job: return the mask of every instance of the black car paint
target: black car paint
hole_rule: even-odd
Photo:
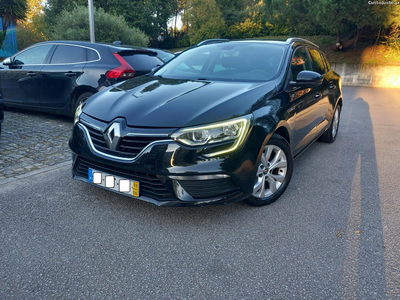
[[[44,45],[53,45],[47,56],[43,64],[37,65],[14,65],[4,66],[0,72],[0,90],[3,94],[6,105],[20,107],[66,115],[73,116],[75,108],[75,102],[78,96],[86,92],[95,93],[113,84],[123,81],[125,79],[106,79],[106,72],[120,65],[119,61],[112,55],[115,53],[134,51],[146,51],[152,55],[156,55],[156,52],[139,47],[129,47],[115,46],[106,44],[70,41],[50,41],[36,44],[14,55],[11,59],[23,52],[37,46]],[[100,60],[86,61],[81,63],[61,64],[48,64],[58,45],[73,45],[95,50],[100,56]],[[148,70],[137,70],[136,76],[140,76],[150,72],[151,68]],[[159,64],[162,65],[163,61],[159,59]]]
[[[329,127],[336,105],[342,105],[342,97],[340,88],[340,77],[332,69],[327,73],[322,75],[323,81],[319,87],[314,86],[295,88],[291,85],[289,76],[290,66],[290,59],[297,46],[313,47],[308,44],[297,42],[287,47],[286,58],[287,62],[273,80],[266,82],[225,82],[197,80],[164,79],[150,76],[127,81],[115,87],[110,87],[106,93],[98,94],[90,100],[84,108],[81,117],[83,123],[96,124],[104,132],[110,123],[117,118],[127,117],[127,126],[150,134],[159,133],[160,129],[169,134],[182,127],[206,124],[221,121],[252,113],[252,126],[241,149],[222,156],[210,159],[203,156],[205,151],[204,147],[188,147],[173,140],[157,143],[149,147],[132,162],[124,162],[100,155],[94,155],[82,130],[79,125],[74,126],[70,146],[74,153],[74,166],[79,156],[100,164],[108,161],[116,168],[142,172],[157,175],[171,193],[174,193],[174,181],[169,176],[173,175],[196,176],[212,174],[228,174],[239,188],[237,194],[220,197],[216,199],[195,199],[191,198],[163,201],[142,197],[141,199],[159,205],[202,205],[232,202],[245,199],[251,195],[254,183],[256,170],[264,147],[273,133],[278,133],[289,142],[294,156],[298,155],[316,140]],[[75,178],[88,182],[87,178],[74,174]],[[160,94],[145,93],[159,89]],[[327,116],[321,107],[327,108]],[[310,114],[318,117],[309,119]],[[106,109],[100,109],[104,104]]]
[[[1,93],[0,95],[0,134],[1,132],[1,127],[2,123],[4,120],[4,103]]]

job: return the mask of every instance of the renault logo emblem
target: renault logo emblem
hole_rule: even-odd
[[[116,122],[115,122],[106,130],[105,137],[106,142],[110,149],[114,149],[115,150],[118,146],[121,136],[120,123]]]

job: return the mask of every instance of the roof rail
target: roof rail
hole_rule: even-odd
[[[197,46],[210,44],[217,43],[227,42],[230,40],[228,39],[208,39],[206,40],[205,40],[197,44]]]
[[[319,46],[312,42],[302,38],[292,37],[293,38],[289,38],[286,40],[286,44],[290,44],[294,42],[302,42],[310,44],[318,48],[319,48]]]

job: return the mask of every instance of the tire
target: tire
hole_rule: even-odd
[[[340,105],[338,105],[333,115],[330,127],[324,132],[326,133],[322,134],[318,140],[318,141],[328,143],[333,143],[336,139],[339,127],[340,119],[340,115],[341,109]]]
[[[91,92],[85,92],[80,95],[79,96],[76,100],[74,104],[73,114],[76,110],[79,105],[84,102],[91,96],[94,94]]]
[[[275,133],[270,139],[264,148],[260,162],[257,168],[256,179],[253,190],[253,194],[248,199],[244,200],[248,205],[255,206],[262,206],[271,204],[279,198],[286,189],[291,179],[294,164],[293,155],[290,147],[286,140]]]

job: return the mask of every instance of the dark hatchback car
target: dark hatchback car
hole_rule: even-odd
[[[2,127],[2,123],[4,119],[4,110],[3,112],[4,106],[4,102],[2,98],[2,96],[0,93],[0,135],[1,133]]]
[[[36,44],[3,61],[3,65],[0,71],[0,92],[3,96],[5,105],[32,109],[73,116],[77,106],[95,93],[104,88],[127,79],[149,73],[154,67],[165,64],[163,60],[158,57],[157,51],[151,50],[147,48],[112,45],[97,43],[70,41],[53,41]],[[164,59],[170,57],[171,54],[161,52]]]
[[[271,203],[281,196],[289,184],[293,170],[293,159],[318,139],[325,142],[333,142],[337,135],[342,104],[341,79],[332,69],[325,54],[315,44],[302,39],[292,38],[285,41],[222,41],[198,46],[184,52],[154,72],[140,78],[129,80],[109,88],[91,98],[76,110],[73,132],[69,145],[73,152],[73,177],[100,187],[159,205],[178,206],[216,204],[245,200],[249,205],[259,206]]]

